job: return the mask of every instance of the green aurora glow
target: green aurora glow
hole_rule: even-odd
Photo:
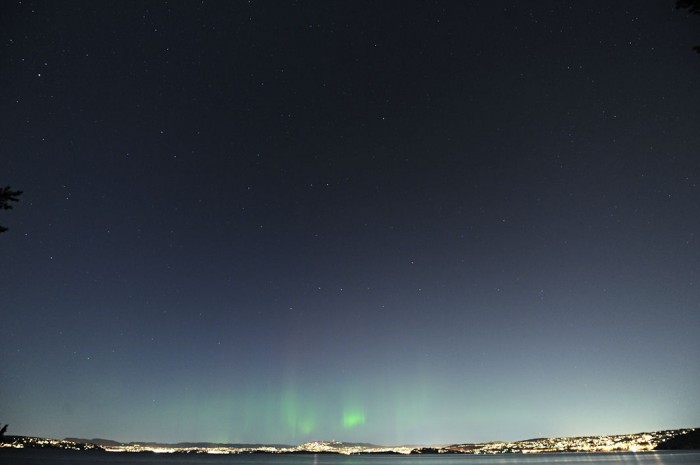
[[[346,410],[343,415],[343,424],[344,428],[349,429],[365,423],[365,417],[364,412],[355,410]]]

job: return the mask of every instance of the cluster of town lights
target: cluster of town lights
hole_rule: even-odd
[[[512,442],[494,442],[475,444],[459,444],[441,447],[423,447],[405,446],[387,447],[349,444],[333,441],[320,441],[310,442],[293,447],[258,446],[252,447],[219,446],[205,447],[179,447],[175,445],[155,445],[134,443],[118,445],[99,445],[66,440],[26,437],[22,436],[6,437],[0,443],[0,447],[25,448],[52,448],[72,450],[102,450],[108,452],[154,453],[238,454],[257,453],[334,453],[347,455],[381,453],[412,454],[436,453],[443,454],[486,454],[519,453],[527,454],[561,452],[579,452],[583,453],[604,452],[641,452],[654,450],[659,443],[689,433],[695,429],[679,429],[654,432],[618,435],[554,438],[545,438]]]

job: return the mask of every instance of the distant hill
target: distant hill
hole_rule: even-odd
[[[315,441],[302,444],[298,447],[302,447],[306,445],[324,445],[328,446],[341,448],[342,447],[358,447],[373,448],[384,447],[379,445],[371,443],[363,442],[353,442],[331,441]]]
[[[65,438],[65,441],[69,441],[79,443],[88,443],[103,446],[113,447],[130,445],[133,446],[138,445],[146,447],[181,448],[218,448],[222,447],[227,448],[254,448],[269,447],[288,448],[293,446],[281,444],[238,444],[222,443],[200,442],[161,443],[157,442],[131,441],[133,442],[124,443],[107,439],[97,438],[90,439],[78,438]]]
[[[79,438],[65,438],[65,441],[69,441],[77,443],[84,443],[93,444],[101,446],[119,446],[123,444],[113,440],[98,438],[89,439]]]
[[[700,450],[700,429],[696,429],[685,434],[674,437],[662,442],[657,445],[656,450]]]
[[[63,440],[17,436],[5,436],[0,439],[0,447],[53,448],[75,450],[106,450],[110,452],[143,453],[147,452],[196,453],[227,453],[231,454],[246,453],[276,453],[299,454],[308,453],[365,454],[387,454],[391,453],[414,454],[448,453],[453,454],[541,453],[564,452],[607,453],[612,452],[636,452],[656,450],[700,450],[700,429],[690,428],[681,429],[609,435],[572,437],[537,438],[523,441],[454,444],[446,446],[418,447],[410,446],[377,446],[367,443],[355,443],[332,441],[315,441],[293,446],[274,444],[232,444],[201,442],[184,442],[173,444],[150,442],[135,442],[125,443],[99,438],[88,439],[70,438]]]
[[[228,443],[193,442],[166,443],[150,442],[140,442],[128,442],[127,445],[137,445],[149,447],[183,448],[248,448],[252,449],[266,447],[288,448],[293,446],[280,444],[266,444],[254,443],[250,444]]]

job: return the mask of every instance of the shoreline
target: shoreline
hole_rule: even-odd
[[[107,453],[151,454],[240,455],[258,454],[273,455],[323,454],[346,455],[485,455],[518,454],[527,455],[548,453],[553,454],[569,453],[580,454],[640,453],[662,451],[700,450],[700,430],[696,428],[681,429],[618,435],[550,438],[540,438],[509,442],[469,443],[425,447],[413,446],[383,446],[332,441],[319,441],[309,442],[296,446],[192,443],[165,444],[150,442],[119,443],[114,441],[93,439],[56,439],[25,436],[3,436],[0,440],[0,449],[58,449],[78,452],[95,451]]]

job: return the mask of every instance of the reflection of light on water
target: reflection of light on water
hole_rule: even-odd
[[[664,459],[663,455],[656,452],[651,452],[642,451],[635,453],[624,452],[620,453],[587,453],[583,454],[575,453],[569,454],[565,453],[561,455],[557,454],[535,454],[527,458],[534,459],[537,457],[539,464],[572,463],[599,465],[616,464],[620,463],[630,465],[638,464],[655,465],[670,465],[676,463],[681,463],[685,464],[687,462],[676,462],[671,459],[670,454]],[[503,463],[508,462],[514,464],[519,463],[515,457],[508,457]]]
[[[226,462],[232,465],[313,465],[619,465],[679,465],[700,464],[700,452],[649,452],[643,451],[636,453],[557,453],[523,454],[518,453],[485,455],[458,454],[402,455],[347,455],[328,453],[313,453],[286,457],[273,455],[261,457],[262,461],[257,460],[237,462]],[[310,464],[307,461],[310,455],[313,456]]]
[[[664,465],[662,464],[666,463],[662,458],[660,453],[654,452],[648,456],[654,460],[654,463]]]

